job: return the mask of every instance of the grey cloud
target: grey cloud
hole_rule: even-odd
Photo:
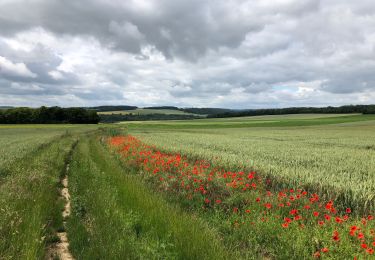
[[[0,79],[0,93],[1,95],[5,94],[9,94],[17,96],[36,95],[36,96],[51,95],[57,95],[57,96],[61,95],[66,94],[67,90],[59,86],[42,84],[38,84],[19,82],[12,82],[5,79]]]
[[[374,69],[356,72],[352,72],[348,74],[339,73],[331,79],[326,81],[322,84],[322,90],[333,93],[359,93],[364,92],[368,90],[375,90],[375,84]]]
[[[11,49],[6,43],[0,39],[0,78],[2,74],[4,78],[16,82],[27,82],[45,84],[56,84],[60,85],[65,84],[74,84],[79,82],[78,77],[72,73],[57,70],[62,61],[62,59],[45,46],[38,44],[29,51]],[[6,68],[4,67],[4,63],[9,65],[11,62],[11,67],[15,70],[12,74],[11,72],[6,73]],[[58,73],[60,77],[53,76],[52,72]]]
[[[328,104],[335,101],[344,103],[355,97],[351,102],[370,102],[375,92],[375,3],[371,0],[356,1],[342,0],[319,1],[315,0],[250,0],[216,1],[202,0],[180,1],[176,0],[124,1],[85,0],[81,1],[35,0],[29,1],[15,0],[0,2],[0,54],[11,68],[20,73],[0,73],[0,94],[16,96],[49,96],[52,103],[59,95],[69,101],[74,100],[89,103],[103,102],[108,103],[135,102],[146,105],[172,102],[176,105],[194,105],[253,106],[260,107],[305,104]],[[34,30],[40,33],[18,37]],[[310,90],[301,90],[306,84]],[[35,35],[48,35],[38,39]]]
[[[1,28],[3,33],[9,34],[39,26],[47,29],[58,34],[83,35],[93,35],[106,44],[125,51],[138,53],[143,45],[153,45],[167,57],[179,56],[193,60],[198,59],[209,50],[215,50],[222,46],[233,48],[238,47],[249,32],[261,31],[269,19],[270,13],[277,16],[280,12],[289,15],[301,14],[306,11],[312,11],[316,9],[317,1],[308,0],[304,1],[293,1],[279,6],[280,10],[275,9],[273,5],[268,6],[259,6],[259,2],[238,0],[239,1],[204,1],[200,0],[186,1],[149,1],[154,5],[152,10],[143,14],[144,10],[135,1],[125,5],[122,1],[109,2],[103,1],[59,1],[55,0],[45,1],[24,1],[16,0],[0,4],[0,13],[3,20]]]
[[[6,78],[11,80],[20,78],[21,79],[36,78],[37,76],[35,73],[31,72],[27,66],[23,63],[15,63],[8,59],[4,57],[0,56],[0,76],[2,76]]]

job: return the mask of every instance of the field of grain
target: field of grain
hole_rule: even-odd
[[[301,185],[323,191],[331,196],[335,193],[344,204],[356,208],[364,205],[368,209],[375,210],[375,121],[348,124],[343,124],[305,127],[247,128],[193,129],[169,130],[168,128],[153,130],[151,135],[149,130],[136,130],[130,131],[146,143],[153,144],[163,150],[177,152],[193,157],[199,157],[232,167],[243,166],[271,175],[286,184],[294,186]]]
[[[50,142],[62,135],[68,133],[75,133],[81,131],[86,131],[94,128],[91,126],[82,126],[78,127],[73,125],[6,125],[0,125],[0,177],[1,175],[1,169],[10,165],[17,159],[21,158],[27,154],[31,154],[41,146]]]
[[[306,114],[304,115],[293,115],[271,116],[264,116],[229,118],[218,118],[187,120],[150,121],[143,121],[121,122],[118,124],[125,124],[130,129],[145,129],[149,128],[153,130],[156,129],[202,129],[233,128],[265,127],[297,127],[320,125],[325,125],[349,123],[369,121],[375,120],[375,115],[360,115],[356,114],[342,115],[323,115],[319,116]]]

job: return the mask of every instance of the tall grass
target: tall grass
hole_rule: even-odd
[[[216,233],[200,220],[192,215],[183,212],[177,207],[168,205],[162,197],[152,192],[138,177],[133,174],[134,169],[120,167],[118,160],[111,155],[99,144],[97,139],[91,137],[80,142],[74,155],[69,177],[73,211],[68,224],[68,235],[71,242],[71,250],[77,259],[228,259],[228,254],[224,251]]]

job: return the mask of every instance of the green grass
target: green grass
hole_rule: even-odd
[[[166,151],[180,152],[193,158],[204,158],[216,162],[228,168],[243,166],[256,169],[264,174],[273,176],[281,185],[292,186],[302,185],[321,192],[326,195],[336,197],[341,203],[359,210],[375,210],[375,121],[365,121],[351,122],[347,121],[340,124],[292,127],[274,127],[220,128],[212,129],[209,124],[204,128],[178,128],[179,123],[161,128],[157,127],[153,129],[148,125],[143,128],[130,128],[130,133],[139,137],[144,141]],[[329,118],[329,120],[341,121],[337,118]],[[367,115],[366,120],[375,118]],[[340,118],[347,120],[348,116]]]
[[[228,259],[228,253],[222,250],[223,246],[214,231],[195,216],[183,212],[178,207],[170,205],[160,196],[149,190],[147,186],[136,176],[133,168],[125,168],[121,167],[118,160],[112,156],[99,143],[99,139],[93,137],[81,139],[74,154],[69,175],[73,212],[68,224],[68,233],[71,243],[71,250],[77,259]]]

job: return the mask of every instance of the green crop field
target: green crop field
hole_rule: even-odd
[[[213,128],[213,129],[220,128],[238,128],[261,127],[280,127],[307,126],[322,125],[337,124],[358,122],[375,120],[375,115],[368,115],[350,114],[348,115],[338,115],[334,116],[330,115],[323,115],[319,117],[315,115],[303,115],[295,116],[293,115],[287,116],[253,117],[214,119],[179,120],[159,121],[141,121],[125,122],[130,129],[137,129],[135,128],[146,129],[148,128],[153,129],[204,129]]]
[[[236,118],[186,120],[182,121],[128,122],[106,125],[0,125],[0,259],[102,259],[354,259],[371,259],[375,245],[375,116],[355,114],[333,115],[300,115],[264,116]]]
[[[49,143],[60,136],[65,133],[77,132],[82,131],[86,131],[92,128],[92,126],[85,126],[63,125],[65,126],[57,125],[0,125],[0,169],[11,165],[14,160],[22,157],[29,153],[29,154],[38,149],[41,145]]]
[[[252,168],[280,179],[279,181],[293,186],[302,185],[334,195],[335,191],[342,197],[344,205],[350,204],[353,208],[362,205],[375,210],[375,121],[363,121],[350,123],[297,127],[258,127],[233,129],[226,125],[228,121],[224,120],[222,122],[229,128],[212,129],[212,127],[199,129],[193,128],[175,130],[175,125],[171,125],[171,130],[166,126],[162,129],[153,130],[151,135],[148,126],[145,130],[139,129],[130,131],[136,136],[140,137],[144,142],[155,145],[162,150],[180,152],[189,156],[197,156],[211,161],[216,160],[218,163],[232,167],[241,166]],[[220,120],[215,120],[217,125]],[[281,119],[280,124],[284,124]]]

